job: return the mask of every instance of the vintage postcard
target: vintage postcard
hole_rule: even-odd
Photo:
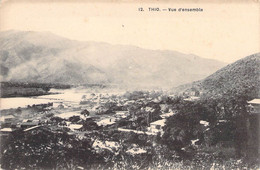
[[[248,169],[259,169],[260,140],[260,101],[260,2],[256,0],[248,1],[218,1],[201,0],[173,1],[163,0],[125,1],[113,0],[109,1],[75,0],[1,0],[0,5],[0,127],[0,169],[124,169]]]

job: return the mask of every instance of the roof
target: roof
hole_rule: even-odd
[[[141,134],[154,135],[154,133],[150,132],[139,131],[137,130],[127,129],[119,128],[116,130],[124,132],[132,132],[137,134]]]
[[[27,122],[39,122],[41,120],[37,119],[23,119],[22,123],[23,121],[24,123]]]
[[[164,126],[166,121],[165,119],[161,119],[163,120],[158,120],[149,124],[153,125],[159,125]]]
[[[79,129],[84,125],[76,124],[71,124],[68,126],[71,130],[75,130],[74,129],[76,130]]]
[[[120,114],[124,115],[122,114],[128,114],[130,112],[126,111],[116,111],[117,116],[118,115],[122,115]]]
[[[188,101],[194,101],[200,99],[200,97],[192,96],[183,100]]]
[[[10,128],[4,128],[0,130],[2,132],[12,132],[14,130]]]
[[[115,122],[115,120],[111,118],[108,118],[101,120],[96,123],[100,126],[103,125],[103,126],[110,125],[114,124]]]
[[[260,99],[254,99],[250,101],[247,103],[254,104],[260,104]]]
[[[0,117],[0,121],[5,121],[5,119],[11,119],[16,118],[12,115],[8,115],[6,116],[2,116]]]
[[[128,153],[132,155],[141,154],[148,152],[147,151],[141,148],[133,148],[126,151],[126,153]]]
[[[106,149],[112,151],[114,150],[112,149],[118,150],[120,146],[118,142],[110,141],[105,141],[95,140],[92,145],[94,147],[92,148],[99,149]]]
[[[209,122],[202,120],[200,120],[200,124],[206,126],[210,125],[209,124]]]
[[[67,119],[74,116],[79,116],[81,119],[85,119],[86,117],[85,116],[80,114],[81,113],[75,112],[64,112],[66,113],[62,113],[57,115],[54,115],[63,119]]]
[[[16,118],[12,115],[6,115],[8,116],[3,116],[6,118]]]
[[[36,125],[38,126],[35,126],[28,128],[24,130],[25,132],[28,131],[35,129],[39,127],[40,127],[40,125]]]
[[[167,113],[160,115],[160,117],[165,118],[172,116],[176,113],[173,112],[169,112],[171,113]]]
[[[41,121],[36,119],[34,120],[24,119],[21,124],[22,125],[38,125],[40,122]]]

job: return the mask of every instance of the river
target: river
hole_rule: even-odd
[[[29,106],[27,105],[40,104],[46,104],[51,102],[55,103],[66,102],[70,103],[79,104],[80,101],[85,94],[85,98],[89,98],[91,94],[92,93],[88,91],[90,90],[78,89],[68,89],[64,90],[56,89],[51,89],[50,92],[53,93],[59,93],[57,94],[53,94],[34,97],[18,97],[4,98],[0,98],[0,110],[3,110],[8,109],[21,107],[22,108]],[[122,92],[98,92],[94,94],[122,94]]]

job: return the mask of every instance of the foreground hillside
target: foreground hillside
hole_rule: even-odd
[[[32,32],[8,31],[0,33],[0,56],[1,78],[5,81],[31,81],[43,83],[82,84],[99,83],[108,84],[119,84],[123,87],[171,87],[198,80],[204,78],[219,69],[223,67],[225,63],[213,60],[201,58],[195,55],[189,54],[185,54],[174,51],[148,50],[132,46],[120,45],[111,45],[106,43],[73,41],[47,32]]]
[[[197,90],[206,94],[213,95],[229,94],[231,93],[244,96],[250,98],[255,98],[260,96],[260,52],[246,57],[235,62],[219,70],[213,74],[202,80],[193,83],[180,86],[176,89],[180,92],[188,91],[193,89]]]

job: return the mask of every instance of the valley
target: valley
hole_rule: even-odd
[[[16,31],[0,32],[1,79],[0,118],[1,125],[0,132],[1,147],[0,152],[0,164],[2,169],[259,169],[259,138],[260,58],[260,53],[250,55],[230,64],[200,57],[193,54],[186,54],[175,51],[159,50],[148,50],[133,46],[121,45],[115,45],[99,42],[80,42],[60,37],[48,32]]]

